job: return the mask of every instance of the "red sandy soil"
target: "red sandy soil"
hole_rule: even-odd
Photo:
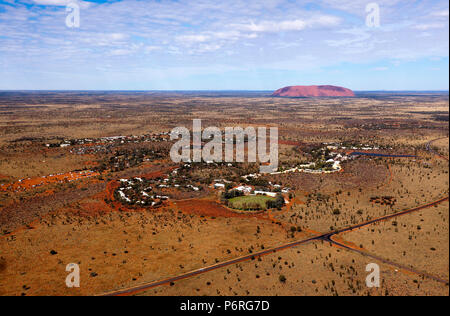
[[[305,145],[303,143],[294,141],[284,140],[279,140],[278,144],[279,143],[281,145],[298,146],[300,146]]]
[[[90,200],[92,201],[82,201],[78,203],[79,208],[73,211],[76,213],[80,216],[88,217],[93,216],[103,215],[112,211],[112,208],[107,204],[103,201],[99,200],[98,201],[94,201]]]
[[[68,209],[68,210],[78,214],[80,216],[95,216],[104,214],[110,212],[115,211],[119,212],[120,211],[132,212],[145,210],[143,208],[136,206],[129,207],[125,205],[120,202],[115,200],[114,195],[115,190],[119,187],[119,182],[114,180],[107,183],[105,190],[99,193],[82,200],[78,203],[72,204]],[[165,171],[159,171],[141,175],[138,177],[149,179],[160,177],[164,177],[166,173]],[[110,203],[105,203],[107,199]]]
[[[166,173],[162,171],[155,171],[157,172],[146,173],[148,174],[143,174],[139,176],[140,178],[149,179],[147,180],[154,179],[160,177],[165,177],[166,175]]]
[[[100,164],[96,161],[87,161],[83,164],[86,166],[97,166]]]
[[[247,218],[251,217],[275,221],[272,215],[265,212],[236,212],[222,205],[217,201],[211,199],[199,198],[193,198],[182,200],[171,200],[163,202],[163,205],[155,210],[163,212],[169,208],[173,208],[185,213],[211,217],[232,217]],[[138,212],[147,209],[137,206],[129,206],[125,205],[120,202],[115,200],[114,195],[115,190],[119,187],[119,182],[114,180],[107,183],[105,190],[99,193],[72,204],[63,211],[69,211],[85,217],[102,215],[111,212]],[[138,176],[144,178],[151,179],[159,177],[166,177],[167,170],[148,173]],[[291,204],[285,207],[285,211],[293,206],[292,201]],[[298,203],[302,201],[296,199],[295,202]],[[169,170],[175,169],[171,167]]]
[[[356,95],[349,89],[341,87],[328,85],[324,85],[322,86],[291,86],[282,88],[274,92],[271,96],[280,97],[325,97],[330,96],[334,97],[338,96],[345,97],[352,97]]]
[[[110,212],[119,211],[136,211],[136,209],[130,209],[121,203],[114,200],[114,191],[119,187],[119,183],[116,181],[111,181],[107,183],[105,190],[96,194],[83,199],[77,202],[71,204],[66,208],[61,209],[58,211],[63,213],[70,212],[82,217],[94,217],[106,214]],[[106,203],[106,199],[110,201],[109,203]]]
[[[72,182],[73,181],[91,177],[99,176],[101,174],[97,172],[88,171],[86,172],[72,172],[61,174],[56,175],[25,179],[11,184],[4,185],[0,185],[0,191],[24,191],[39,187],[44,185],[56,183]]]
[[[83,201],[78,205],[82,208],[77,210],[77,214],[86,216],[93,215],[97,215],[112,211],[125,211],[130,212],[143,210],[144,209],[137,206],[133,206],[132,208],[128,207],[120,202],[115,200],[114,195],[115,190],[119,187],[119,182],[114,180],[107,183],[105,190],[89,198],[88,202]],[[149,179],[160,177],[164,177],[166,173],[162,171],[159,171],[141,175],[138,177]],[[106,204],[105,199],[111,202]]]
[[[212,217],[239,217],[243,218],[254,217],[261,217],[260,214],[249,213],[249,214],[233,212],[215,201],[210,200],[194,199],[188,200],[171,202],[181,211],[187,213]]]

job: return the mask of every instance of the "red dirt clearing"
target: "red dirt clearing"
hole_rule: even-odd
[[[215,201],[210,200],[192,199],[191,200],[177,201],[172,203],[181,211],[192,214],[201,215],[212,217],[239,217],[243,218],[254,217],[262,217],[259,215],[251,214],[247,214],[234,212],[226,208]]]
[[[300,146],[305,145],[303,143],[295,141],[285,140],[280,140],[277,142],[281,145],[298,146]]]
[[[101,174],[97,172],[87,171],[82,171],[80,172],[72,172],[61,174],[39,177],[35,178],[31,178],[20,180],[12,184],[0,185],[0,191],[23,191],[33,189],[44,185],[56,183],[61,183],[70,182],[78,180],[85,178],[95,177]]]

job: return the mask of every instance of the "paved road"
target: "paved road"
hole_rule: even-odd
[[[428,278],[447,285],[449,281],[441,278],[422,271],[417,270],[404,265],[402,265],[384,258],[363,251],[349,246],[336,241],[331,238],[334,236],[326,236],[325,240],[335,245],[350,251],[358,253],[364,256],[369,257],[378,261],[389,265],[394,266],[402,270],[408,271],[415,274],[424,276]]]
[[[442,203],[449,200],[448,196],[431,203],[375,219],[346,228],[322,234],[306,239],[289,243],[252,254],[219,263],[173,277],[158,281],[147,283],[139,286],[103,294],[103,296],[122,296],[135,294],[144,291],[163,285],[170,284],[177,281],[195,276],[214,270],[267,255],[273,253],[315,241],[326,241],[348,250],[353,251],[380,261],[423,276],[428,277],[439,282],[448,284],[448,280],[444,280],[426,273],[409,268],[379,257],[350,247],[335,241],[332,238],[340,233],[352,231],[375,223],[385,221],[393,218],[422,210]],[[432,150],[430,145],[434,142],[444,138],[440,138],[431,141],[426,144],[426,149],[431,152],[448,161],[448,158],[442,156]]]
[[[162,280],[127,289],[111,292],[102,295],[104,296],[122,296],[127,295],[134,294],[162,285],[166,285],[177,281],[195,276],[214,270],[242,262],[255,259],[259,257],[297,246],[322,239],[324,235],[315,236],[308,239],[297,241],[273,248],[272,248],[252,254],[222,262],[217,264],[202,268],[174,277],[169,278]]]
[[[379,261],[399,268],[416,274],[421,275],[434,280],[441,283],[448,284],[450,281],[432,275],[425,272],[416,270],[412,268],[396,263],[384,258],[368,253],[357,248],[354,248],[336,241],[332,238],[341,233],[351,231],[374,223],[383,221],[391,219],[398,216],[404,215],[421,210],[434,206],[449,200],[448,196],[436,201],[431,203],[407,210],[394,214],[389,215],[347,228],[326,235],[322,239],[333,244],[343,248],[360,254],[374,259]],[[449,161],[447,157],[443,156],[436,152],[431,148],[432,143],[438,140],[445,139],[449,137],[445,137],[443,138],[439,138],[431,141],[426,144],[426,150],[436,155],[442,159]],[[400,157],[406,157],[405,155]]]

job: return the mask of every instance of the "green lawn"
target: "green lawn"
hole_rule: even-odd
[[[247,209],[257,209],[259,206],[259,209],[264,210],[268,207],[266,207],[266,202],[272,200],[270,201],[275,201],[275,198],[269,197],[270,196],[259,195],[255,196],[251,195],[253,196],[242,196],[234,198],[228,200],[228,205],[232,208],[244,210]]]

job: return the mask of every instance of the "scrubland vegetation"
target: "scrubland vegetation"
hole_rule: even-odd
[[[69,93],[0,94],[0,295],[76,295],[97,294],[159,280],[295,241],[359,224],[384,216],[427,204],[448,196],[448,162],[435,154],[448,157],[448,95],[360,95],[356,98],[292,99],[272,98],[263,93],[219,95],[204,95],[173,93]],[[448,286],[419,274],[408,273],[381,261],[382,285],[378,290],[365,287],[365,266],[375,259],[319,241],[315,241],[233,265],[138,294],[152,295],[448,295]],[[402,158],[359,156],[340,162],[341,169],[331,173],[290,172],[247,177],[258,172],[259,164],[175,164],[167,157],[171,144],[166,134],[175,126],[191,126],[194,118],[201,118],[203,126],[279,126],[280,171],[316,161],[315,172],[332,170],[331,158],[348,155],[351,150],[415,156]],[[448,201],[416,212],[337,235],[338,240],[351,248],[448,280]],[[71,262],[80,264],[82,283],[80,290],[65,287],[65,266]],[[432,143],[432,153],[424,146],[433,139],[441,139]],[[255,191],[267,192],[275,196],[258,195]]]

